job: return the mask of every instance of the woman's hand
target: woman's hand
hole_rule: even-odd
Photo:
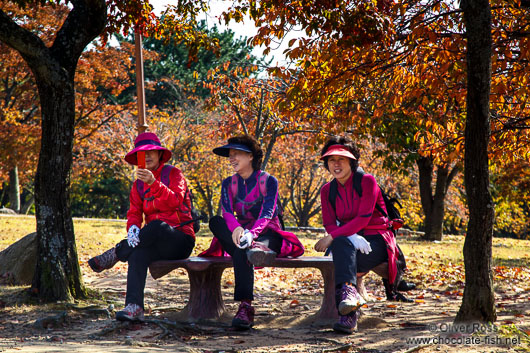
[[[243,233],[244,229],[244,228],[240,226],[235,229],[234,230],[232,234],[232,239],[235,245],[238,246],[239,246],[240,239]]]
[[[314,247],[316,251],[323,252],[327,250],[327,249],[331,244],[333,240],[332,236],[328,234],[328,235],[321,239],[316,243]]]
[[[370,243],[362,236],[361,236],[357,234],[354,234],[348,237],[348,238],[357,250],[364,254],[368,254],[372,251]]]
[[[149,184],[147,185],[152,185],[156,180],[153,174],[150,170],[146,169],[138,169],[137,172],[137,178],[145,183]]]

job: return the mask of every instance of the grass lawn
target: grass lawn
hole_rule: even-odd
[[[446,235],[442,241],[437,243],[427,242],[413,238],[400,237],[399,243],[411,268],[417,268],[421,270],[425,267],[436,267],[442,265],[451,267],[463,265],[463,256],[462,251],[465,237],[460,236]],[[79,257],[93,256],[113,246],[126,236],[124,221],[113,220],[74,219],[74,226]],[[530,240],[521,240],[505,238],[493,238],[493,265],[499,267],[530,267]],[[0,251],[24,236],[36,230],[35,218],[31,216],[11,216],[1,215],[0,220],[0,227],[2,231],[0,237]],[[208,247],[211,237],[207,225],[203,224],[197,238],[197,245],[192,255],[196,255]],[[299,236],[306,248],[305,255],[314,256],[321,254],[314,251],[313,246],[317,239],[314,235],[306,232],[299,232]]]

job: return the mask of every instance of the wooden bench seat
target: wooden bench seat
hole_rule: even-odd
[[[223,270],[233,266],[232,259],[228,257],[191,257],[183,260],[166,260],[153,262],[148,268],[154,280],[160,278],[177,268],[183,268],[187,271],[190,283],[189,301],[185,309],[189,320],[216,319],[220,317],[224,311],[224,304],[221,292],[221,281]],[[322,274],[324,285],[324,294],[321,306],[315,316],[315,320],[326,320],[338,318],[335,302],[334,267],[332,257],[319,257],[303,256],[298,258],[277,258],[269,267],[292,268],[318,268]],[[362,278],[364,274],[358,274],[357,284],[359,293],[366,299],[368,296]],[[379,265],[371,270],[384,278],[387,278],[387,262]]]
[[[191,257],[183,260],[166,260],[153,262],[149,267],[152,278],[157,279],[178,268],[183,268],[187,270],[190,283],[189,301],[186,308],[188,319],[194,320],[205,319],[218,319],[224,311],[224,304],[221,293],[221,279],[224,269],[233,266],[231,257]],[[336,318],[337,314],[335,303],[334,270],[333,262],[331,257],[315,257],[303,256],[298,258],[277,258],[269,267],[294,268],[316,268],[320,270],[324,283],[324,294],[321,306],[316,315],[316,320],[324,320]]]

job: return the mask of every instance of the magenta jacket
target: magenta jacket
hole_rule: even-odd
[[[253,235],[255,239],[263,232],[270,229],[283,237],[283,241],[282,248],[278,257],[296,257],[301,256],[304,252],[303,246],[295,234],[282,230],[280,224],[277,205],[279,196],[278,191],[278,182],[276,178],[272,176],[268,177],[266,183],[266,194],[263,198],[258,184],[259,180],[259,176],[262,172],[259,170],[254,172],[246,180],[236,173],[233,177],[238,178],[237,187],[237,195],[232,195],[232,190],[231,186],[232,176],[223,180],[221,191],[221,199],[222,215],[230,231],[234,230],[239,226],[249,230]],[[223,252],[220,243],[214,237],[209,248],[198,256],[229,256]]]
[[[382,196],[381,191],[374,177],[365,173],[361,181],[362,193],[362,197],[359,197],[353,186],[353,178],[354,172],[343,186],[338,182],[338,194],[336,200],[336,214],[329,200],[330,183],[325,184],[321,190],[322,219],[326,232],[334,238],[341,236],[349,236],[357,233],[366,237],[377,234],[381,234],[387,244],[389,281],[393,283],[397,274],[397,247],[394,235],[388,228],[389,220],[384,216],[375,208],[376,202],[386,211],[386,208]],[[336,224],[338,220],[341,225]]]

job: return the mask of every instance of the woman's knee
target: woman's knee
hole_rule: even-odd
[[[242,263],[246,264],[248,263],[247,254],[246,250],[240,249],[241,248],[236,248],[231,256],[232,256],[234,264],[237,263]]]
[[[222,227],[226,227],[226,222],[223,217],[219,216],[215,216],[209,219],[209,227],[212,233],[215,235],[216,232]]]
[[[140,236],[144,234],[149,234],[157,231],[164,227],[165,226],[163,225],[168,226],[166,223],[160,220],[153,220],[144,226],[140,231]]]
[[[331,248],[336,247],[340,247],[340,248],[352,246],[352,245],[350,241],[347,237],[341,236],[340,237],[334,238],[331,244]]]

